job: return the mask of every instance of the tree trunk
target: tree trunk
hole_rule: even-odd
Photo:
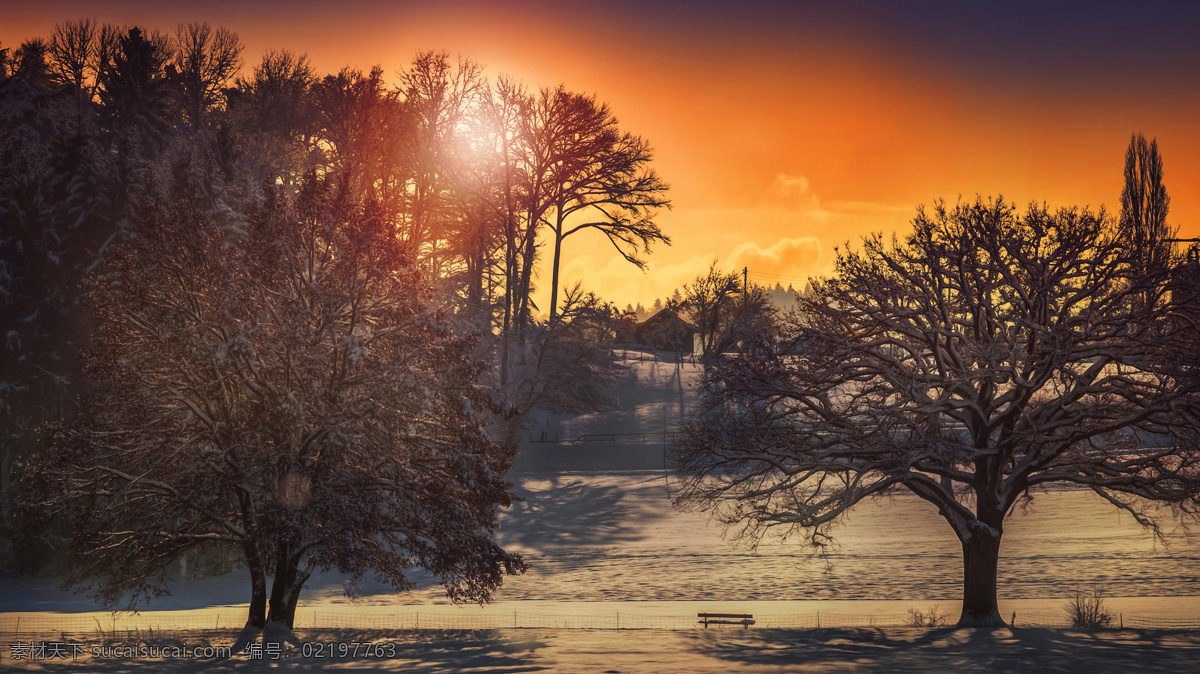
[[[562,242],[561,229],[561,221],[558,227],[555,231],[555,243],[552,268],[551,297],[550,306],[550,323],[552,326],[557,315],[557,292],[559,277],[560,258]]]
[[[532,273],[536,256],[537,229],[540,223],[540,213],[531,212],[528,217],[528,223],[521,255],[520,281],[517,299],[518,309],[514,318],[516,323],[515,329],[518,345],[524,346],[525,329],[529,324],[532,313],[530,309],[531,300],[530,295],[532,284]]]
[[[285,615],[285,622],[289,629],[293,629],[295,624],[295,615],[298,604],[299,596],[308,575],[302,572],[298,572],[294,579],[289,593],[285,598],[286,604]]]
[[[508,365],[510,349],[510,339],[511,331],[517,269],[517,253],[515,249],[515,236],[511,220],[512,216],[508,215],[506,220],[505,287],[504,311],[501,338],[500,371],[500,387],[502,391],[508,381]]]
[[[272,585],[268,616],[268,621],[285,624],[289,629],[293,628],[295,608],[289,604],[289,600],[293,595],[293,589],[296,570],[285,561],[281,560],[277,563]]]
[[[277,555],[275,573],[273,580],[267,620],[283,624],[290,630],[294,628],[295,616],[299,595],[311,573],[311,569],[300,569],[299,564],[301,555],[295,552],[292,545],[281,544]]]
[[[247,622],[247,627],[262,628],[266,625],[266,608],[267,602],[266,577],[263,565],[255,560],[249,560],[252,585],[252,597],[249,607]]]
[[[968,538],[962,542],[964,564],[962,613],[958,622],[958,627],[1002,627],[1006,626],[998,610],[997,595],[997,573],[999,552],[1001,539],[999,535],[992,535],[986,532],[981,527],[972,529]]]

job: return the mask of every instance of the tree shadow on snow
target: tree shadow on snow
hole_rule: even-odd
[[[514,492],[523,499],[502,515],[498,538],[502,545],[517,545],[534,548],[550,545],[571,545],[602,546],[639,540],[643,537],[645,524],[660,517],[661,513],[649,508],[641,507],[627,498],[629,491],[619,486],[589,484],[582,480],[555,476],[549,489],[534,491],[515,486]]]
[[[746,633],[724,630],[694,635],[694,649],[701,654],[739,665],[779,667],[806,667],[818,670],[851,668],[861,670],[922,672],[926,671],[1149,672],[1190,671],[1200,660],[1200,633],[1158,630],[1083,630],[1028,628],[1008,629],[963,629],[846,628],[805,630],[757,630]]]
[[[495,672],[500,674],[549,671],[553,667],[543,663],[541,651],[547,647],[544,637],[485,630],[362,631],[358,630],[314,631],[303,630],[287,639],[277,659],[266,654],[260,659],[249,659],[240,651],[228,658],[90,658],[11,662],[21,671],[94,672],[101,674],[118,674],[149,672],[189,673],[198,672],[322,671],[342,669],[447,674],[454,672]],[[88,654],[94,646],[139,645],[163,647],[230,645],[229,638],[213,638],[190,633],[184,634],[141,635],[134,639],[100,641],[91,639],[84,645]],[[379,657],[303,657],[303,643],[313,644],[371,644],[385,654]]]

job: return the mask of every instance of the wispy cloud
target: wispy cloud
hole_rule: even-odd
[[[733,249],[727,257],[727,267],[734,269],[749,268],[757,272],[797,278],[806,278],[821,271],[823,253],[822,241],[816,237],[783,238],[764,248],[754,241],[744,242]]]
[[[624,307],[628,303],[649,305],[656,298],[664,298],[705,272],[714,259],[723,270],[739,273],[745,267],[763,283],[773,279],[799,288],[810,277],[831,273],[835,246],[858,243],[861,237],[877,231],[890,232],[903,225],[913,214],[913,206],[874,203],[866,201],[821,201],[812,182],[803,174],[780,173],[761,192],[762,201],[755,206],[710,209],[682,208],[660,214],[658,222],[674,241],[673,247],[656,247],[654,254],[648,257],[648,268],[644,273],[587,236],[570,241],[564,251],[561,279],[566,286],[580,280],[584,287]],[[539,288],[539,296],[548,295],[548,287]],[[548,274],[543,274],[542,282],[547,283]]]

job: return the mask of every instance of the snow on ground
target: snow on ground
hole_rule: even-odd
[[[1196,660],[1196,636],[1132,631],[1096,633],[1045,630],[916,632],[894,628],[795,632],[761,627],[811,625],[809,615],[824,614],[822,626],[862,624],[851,617],[895,617],[934,605],[956,617],[961,586],[961,553],[951,531],[931,507],[909,494],[860,504],[842,528],[828,573],[822,562],[804,563],[795,541],[766,540],[754,550],[732,545],[703,513],[680,512],[669,504],[672,475],[664,469],[662,436],[570,444],[524,442],[513,479],[522,501],[502,516],[500,541],[530,562],[529,574],[507,580],[489,607],[448,605],[440,586],[426,577],[415,591],[400,596],[369,578],[352,587],[331,572],[313,577],[302,595],[297,625],[354,628],[423,626],[505,628],[512,624],[533,628],[472,632],[406,631],[388,638],[403,644],[403,655],[385,666],[406,671],[679,671],[718,671],[731,664],[752,671],[771,671],[784,662],[821,670],[840,666],[924,669],[961,668],[977,652],[1006,669],[1045,669],[1026,657],[1045,648],[1065,672],[1093,659],[1098,669],[1155,651],[1168,671],[1186,655]],[[1016,514],[1007,525],[1000,567],[1001,612],[1007,619],[1015,611],[1018,623],[1061,619],[1064,592],[1078,584],[1105,588],[1116,613],[1200,621],[1200,541],[1175,534],[1165,547],[1089,492],[1060,490],[1038,494],[1030,511]],[[0,630],[7,639],[18,616],[24,620],[19,634],[54,632],[51,626],[95,634],[95,630],[232,628],[244,621],[249,584],[244,569],[222,576],[177,581],[171,595],[152,601],[140,616],[106,614],[87,597],[62,592],[51,578],[0,579]],[[570,438],[605,433],[650,433],[676,430],[693,396],[700,370],[695,365],[639,361],[619,392],[623,408],[605,414],[543,418],[529,436]],[[752,613],[762,622],[748,632],[694,630],[697,611]],[[679,631],[611,629],[545,630],[552,627],[685,627]],[[96,662],[98,671],[124,671],[126,665]],[[1075,647],[1086,650],[1077,663],[1066,654]]]
[[[676,511],[668,500],[668,475],[661,470],[604,473],[526,474],[519,477],[517,491],[525,500],[503,517],[500,542],[525,556],[531,568],[525,576],[508,578],[494,598],[499,602],[622,602],[662,606],[674,602],[771,602],[856,601],[939,602],[945,607],[960,597],[961,554],[947,524],[926,504],[911,496],[861,504],[838,534],[841,546],[830,558],[829,572],[821,561],[803,562],[802,548],[792,541],[765,540],[756,550],[730,544],[704,514]],[[1113,597],[1160,597],[1157,610],[1200,612],[1200,599],[1169,597],[1200,594],[1200,540],[1175,537],[1169,546],[1156,545],[1151,537],[1087,491],[1057,491],[1039,495],[1033,511],[1013,517],[1007,528],[1000,566],[1002,609],[1008,611],[1009,602],[1049,598],[1059,600],[1076,583],[1103,585]],[[347,584],[335,573],[314,576],[302,596],[302,608],[353,609],[369,606],[404,608],[445,604],[444,591],[429,578],[415,591],[399,596],[368,577],[353,588],[361,596],[353,601],[346,596]],[[88,597],[60,591],[54,578],[0,580],[0,604],[4,611],[77,613],[100,610]],[[244,569],[222,576],[176,582],[173,594],[152,601],[144,610],[181,610],[241,604],[247,597],[249,582]],[[818,611],[808,605],[780,606],[771,613]]]
[[[1195,672],[1200,658],[1200,633],[1150,630],[938,629],[874,628],[793,630],[747,630],[729,628],[691,631],[637,630],[506,630],[297,633],[298,643],[281,650],[278,659],[251,660],[241,656],[219,659],[89,657],[92,647],[127,645],[169,646],[230,645],[232,637],[197,634],[150,635],[135,641],[86,642],[79,660],[3,662],[19,671],[120,673],[131,672],[211,672],[369,670],[405,672],[604,672],[687,672],[870,671],[893,672],[975,671],[1078,672]],[[320,658],[315,656],[318,642],[332,645],[345,656]],[[356,658],[349,655],[351,643],[365,644]]]

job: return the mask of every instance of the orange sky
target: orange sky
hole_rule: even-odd
[[[246,46],[247,69],[270,47],[307,52],[318,72],[380,64],[391,77],[421,49],[442,49],[484,63],[489,74],[510,73],[531,84],[564,85],[608,101],[626,129],[648,138],[657,151],[654,165],[670,186],[674,209],[657,220],[675,245],[656,249],[644,274],[603,248],[605,240],[588,232],[567,240],[563,276],[620,303],[650,303],[703,272],[714,257],[729,270],[749,266],[751,276],[802,280],[830,270],[834,246],[875,231],[904,231],[918,203],[1000,194],[1013,201],[1118,206],[1125,147],[1135,130],[1159,140],[1174,222],[1186,237],[1200,234],[1200,44],[1197,13],[1180,4],[1177,14],[1129,15],[1121,5],[1078,5],[1066,9],[965,10],[943,3],[916,3],[902,12],[889,3],[855,2],[843,11],[763,1],[733,10],[718,3],[645,2],[639,3],[391,3],[361,0],[337,4],[221,2],[201,8],[180,2],[112,2],[102,10],[83,2],[4,3],[0,7],[0,46],[15,47],[24,37],[49,35],[55,22],[82,16],[172,30],[177,22],[201,20],[237,30]]]

